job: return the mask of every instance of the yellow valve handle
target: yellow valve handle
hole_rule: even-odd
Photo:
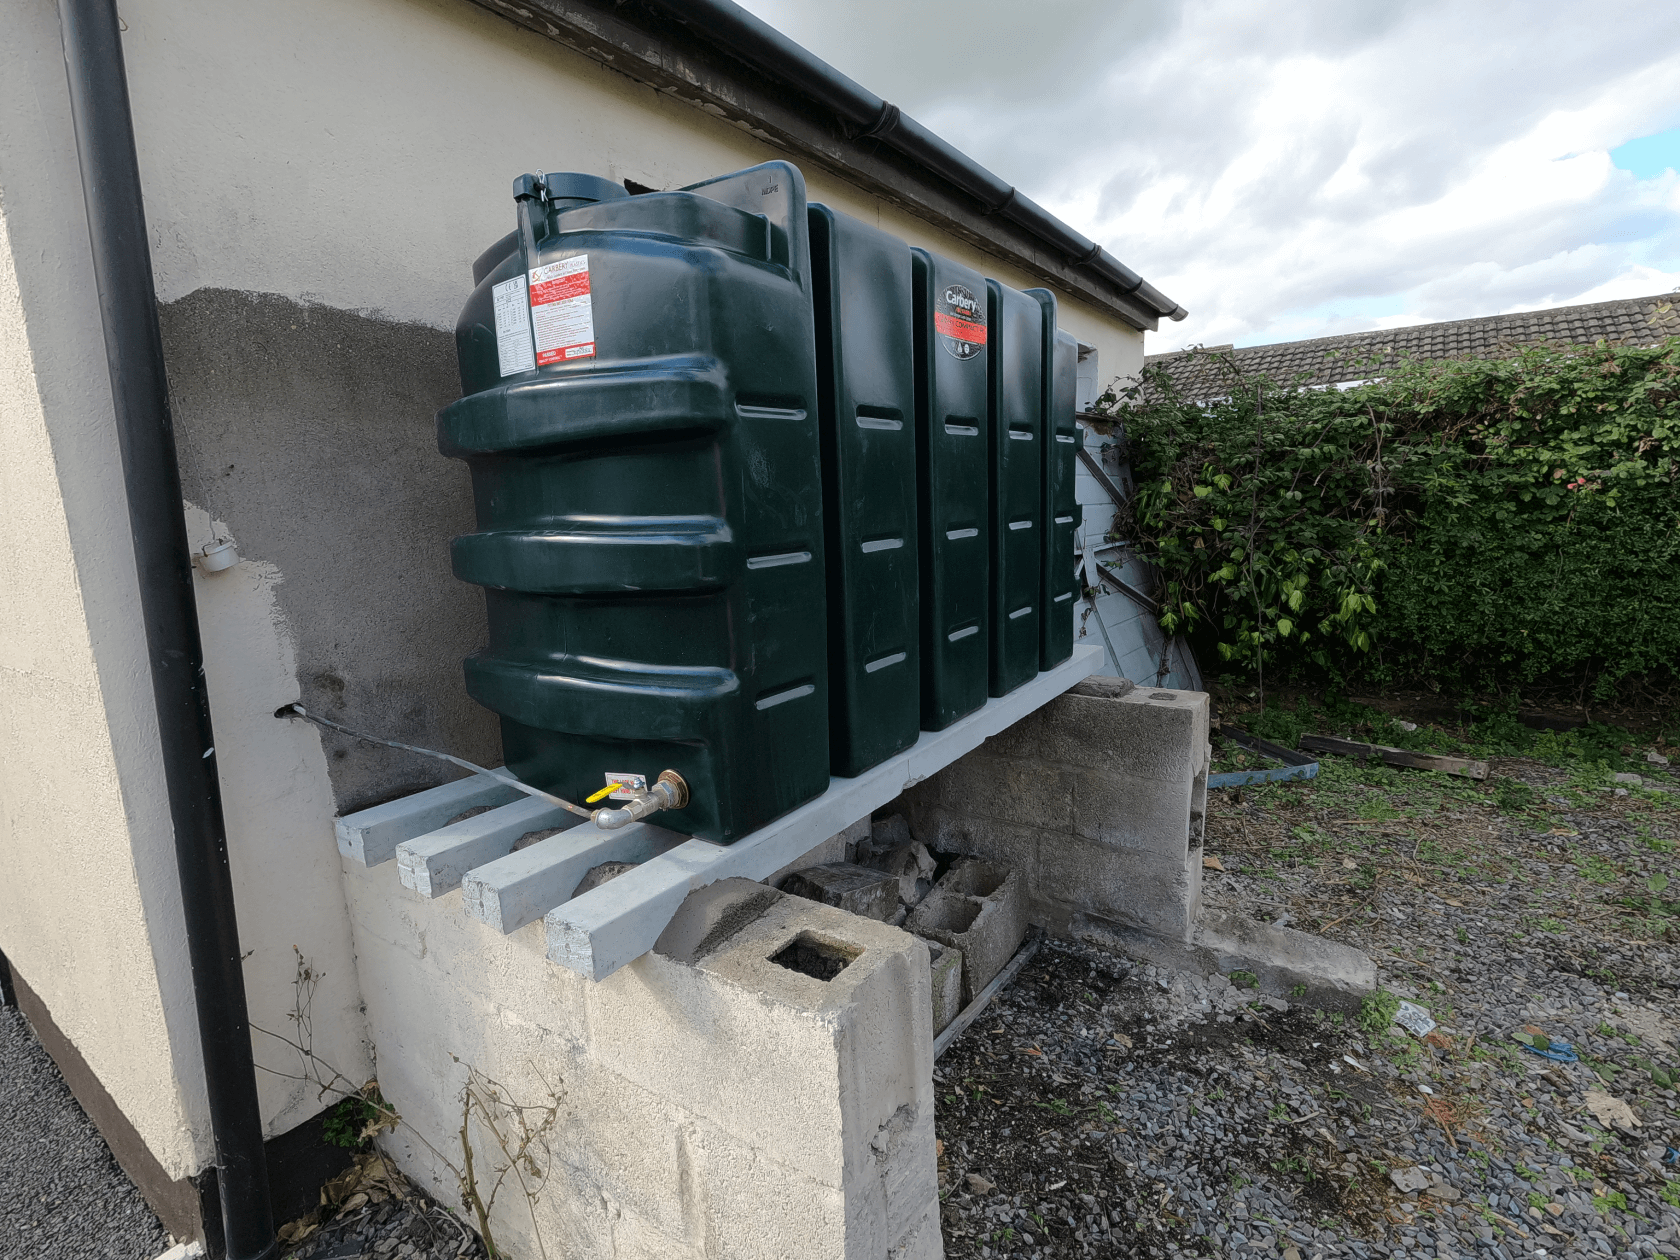
[[[609,784],[592,795],[586,798],[586,803],[592,804],[620,790],[635,791],[630,785],[616,782]]]

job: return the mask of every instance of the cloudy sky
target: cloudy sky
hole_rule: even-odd
[[[1095,239],[1192,312],[1147,339],[1151,353],[1193,343],[1247,345],[1680,289],[1680,4],[1533,0],[1196,0],[744,0],[746,7],[914,116]]]

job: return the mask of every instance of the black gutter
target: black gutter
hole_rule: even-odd
[[[987,214],[999,214],[1063,253],[1071,263],[1089,270],[1162,316],[1182,321],[1188,312],[1102,248],[892,105],[729,0],[645,0],[650,8],[689,28],[755,70],[800,93],[831,111],[855,139],[873,138],[940,177],[978,202]]]
[[[118,18],[114,0],[59,0],[61,30],[131,529],[191,965],[229,1260],[269,1260],[279,1253],[271,1210],[232,885],[166,375]]]

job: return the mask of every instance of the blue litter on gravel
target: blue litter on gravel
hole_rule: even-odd
[[[1528,1051],[1553,1061],[1566,1063],[1579,1061],[1578,1056],[1573,1049],[1570,1043],[1559,1041],[1550,1041],[1548,1049],[1543,1050],[1520,1040],[1518,1044]]]

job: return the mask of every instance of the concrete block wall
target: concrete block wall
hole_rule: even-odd
[[[769,907],[694,963],[652,952],[598,984],[546,962],[540,922],[504,937],[462,914],[457,893],[426,902],[399,883],[394,862],[370,869],[348,866],[345,883],[356,939],[358,969],[382,1090],[404,1121],[381,1141],[408,1174],[447,1204],[461,1202],[463,1096],[470,1068],[499,1083],[508,1102],[561,1108],[536,1157],[545,1172],[528,1200],[510,1177],[492,1217],[497,1243],[515,1255],[537,1255],[539,1233],[549,1253],[633,1258],[790,1257],[919,1260],[941,1256],[933,1120],[929,962],[926,944],[900,930],[766,889]],[[826,982],[770,960],[800,938],[854,957]],[[476,1119],[469,1129],[481,1182],[496,1158],[490,1133]]]
[[[1202,848],[1209,759],[1209,699],[1203,692],[1136,687],[1122,680],[1092,677],[904,794],[900,803],[917,838],[930,845],[1014,866],[1026,874],[1035,922],[1065,933],[1078,915],[1091,915],[1169,938],[1189,940],[1199,911]]]

